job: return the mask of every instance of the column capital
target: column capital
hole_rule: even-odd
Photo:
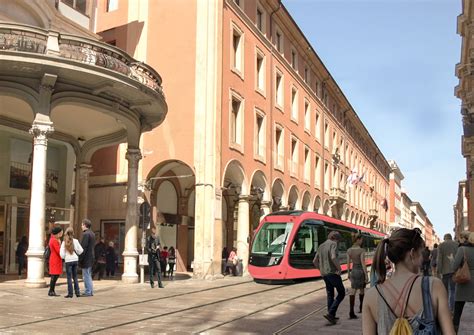
[[[92,165],[85,163],[81,163],[80,165],[79,163],[78,169],[79,175],[81,179],[86,178],[88,178],[91,172],[93,171],[92,166]]]
[[[32,127],[29,131],[29,133],[33,135],[34,145],[42,145],[46,146],[47,144],[47,137],[50,133],[54,132],[54,128],[51,123],[45,123],[33,122]]]
[[[128,148],[125,157],[128,161],[129,167],[134,167],[134,168],[138,167],[138,163],[142,158],[141,152],[140,149],[136,149]]]
[[[250,196],[248,195],[239,195],[238,198],[239,203],[244,202],[249,202],[250,198]]]

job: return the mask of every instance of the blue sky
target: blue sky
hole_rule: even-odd
[[[395,159],[406,178],[401,184],[412,200],[421,202],[440,237],[454,228],[453,205],[457,198],[458,181],[465,178],[465,163],[461,153],[462,123],[460,113],[460,101],[454,95],[454,88],[459,81],[455,76],[455,66],[460,60],[461,37],[456,34],[456,20],[462,9],[460,0],[283,0],[284,4],[337,82],[387,159]]]

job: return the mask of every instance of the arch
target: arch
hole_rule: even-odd
[[[321,198],[320,196],[316,196],[314,200],[313,207],[314,212],[321,214],[322,212]]]
[[[300,200],[298,194],[299,193],[297,188],[294,184],[293,186],[291,186],[288,197],[288,206],[289,210],[294,210],[299,209],[301,208],[300,204]]]
[[[346,208],[343,215],[342,219],[345,221],[348,221],[350,217],[350,212],[349,208]]]
[[[355,224],[355,212],[353,211],[351,211],[350,222],[354,224]]]
[[[49,8],[49,2],[42,2],[39,6],[33,1],[18,1],[2,0],[0,3],[0,7],[2,7],[2,11],[1,15],[2,20],[19,23],[35,27],[45,28],[49,28],[50,22],[54,20],[54,18],[50,10],[45,10]]]
[[[28,104],[31,110],[31,118],[34,119],[35,111],[38,110],[39,100],[39,94],[35,90],[28,86],[13,82],[5,81],[0,81],[1,94],[0,97],[3,96],[13,97],[23,101]],[[6,106],[3,103],[2,106]]]
[[[324,215],[328,216],[332,216],[331,215],[330,203],[329,200],[325,200],[322,211]]]
[[[272,194],[272,212],[280,210],[280,208],[286,205],[287,203],[286,197],[285,188],[283,181],[278,178],[273,181],[271,196]]]
[[[271,194],[268,183],[267,184],[267,179],[263,171],[259,170],[255,170],[250,179],[251,181],[251,193],[257,196],[257,197],[261,197],[260,199],[264,201],[270,201],[271,199]]]
[[[301,208],[303,211],[307,211],[310,210],[310,206],[311,198],[310,193],[307,191],[305,191],[302,197],[302,204]]]
[[[227,190],[231,188],[235,190],[241,192],[236,192],[243,195],[249,195],[249,189],[248,182],[246,177],[244,168],[240,162],[236,160],[230,160],[226,165],[224,169],[224,177],[222,181],[222,187]]]

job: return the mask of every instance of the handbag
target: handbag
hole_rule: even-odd
[[[455,271],[455,272],[452,277],[452,279],[455,283],[460,284],[464,284],[470,282],[471,278],[470,272],[467,260],[466,254],[464,248],[463,250],[464,254],[463,265]]]
[[[434,317],[429,281],[429,276],[424,276],[422,279],[422,290],[423,308],[423,312],[422,316],[418,318],[418,328],[413,330],[413,335],[436,335],[441,334],[438,327],[437,322]]]

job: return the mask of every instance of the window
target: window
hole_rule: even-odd
[[[305,65],[304,72],[304,80],[309,86],[310,82],[310,74],[309,70]]]
[[[232,68],[237,71],[241,74],[243,74],[243,34],[240,30],[235,27],[233,28],[232,41]]]
[[[259,50],[257,48],[256,55],[256,88],[263,93],[264,93],[265,89],[265,81],[266,77],[265,72],[265,57],[263,53]]]
[[[292,137],[291,140],[291,157],[290,170],[290,174],[294,176],[297,176],[298,168],[298,142],[296,138]]]
[[[283,34],[277,29],[276,28],[275,39],[275,45],[278,52],[283,53]]]
[[[291,94],[291,119],[297,122],[298,120],[298,92],[296,88],[297,87],[292,87]]]
[[[305,130],[310,131],[310,126],[311,128],[310,122],[311,114],[310,105],[309,101],[305,99],[304,105],[305,121]]]
[[[336,131],[333,131],[332,143],[331,144],[333,152],[336,149],[337,145],[337,136]]]
[[[234,94],[232,94],[231,108],[230,123],[230,139],[231,145],[242,145],[243,135],[242,137],[243,129],[243,102],[241,98]]]
[[[297,71],[298,71],[297,62],[297,55],[296,51],[292,48],[291,53],[291,64],[292,68],[296,70]]]
[[[305,146],[304,153],[304,181],[309,184],[310,182],[310,176],[311,172],[310,171],[311,167],[310,150],[307,146]]]
[[[291,248],[289,260],[290,265],[294,268],[301,269],[313,269],[314,267],[313,260],[320,243],[325,239],[324,233],[324,228],[317,225],[303,223],[298,230]]]
[[[69,6],[73,8],[77,11],[85,15],[86,15],[86,0],[61,0],[61,2],[62,2]]]
[[[234,3],[238,5],[236,6],[242,7],[243,3],[243,0],[234,0]]]
[[[276,163],[275,165],[279,168],[283,170],[284,160],[284,140],[283,129],[281,126],[277,125],[275,128],[275,145],[277,150],[276,157]]]
[[[266,30],[266,26],[265,23],[266,17],[264,9],[259,5],[257,5],[256,16],[256,25],[258,30],[265,34]]]
[[[329,190],[330,184],[330,176],[329,163],[327,162],[325,162],[324,167],[324,188],[327,192]]]
[[[282,109],[283,109],[284,103],[283,83],[283,75],[280,71],[276,70],[275,78],[276,76],[275,83],[276,87],[275,88],[275,96],[276,102],[275,100],[276,105]]]
[[[315,159],[315,178],[314,176],[315,181],[315,185],[316,187],[320,187],[321,183],[321,160],[319,156],[316,156]]]
[[[327,147],[329,146],[330,137],[329,132],[329,125],[330,124],[326,123],[324,125],[324,146]]]
[[[118,4],[119,0],[107,0],[107,6],[106,11],[109,12],[114,11],[118,9]]]
[[[315,129],[315,135],[318,142],[321,142],[321,117],[320,113],[316,111]]]
[[[261,158],[265,158],[265,141],[266,137],[265,126],[265,116],[262,111],[256,110],[255,117],[255,155]]]

